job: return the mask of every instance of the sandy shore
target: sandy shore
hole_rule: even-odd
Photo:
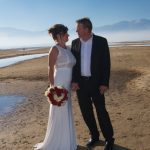
[[[110,49],[111,55],[112,66],[110,84],[110,90],[106,94],[106,106],[111,118],[115,134],[115,150],[150,150],[150,105],[149,101],[150,97],[150,47],[125,47],[112,48]],[[48,84],[47,69],[47,56],[42,58],[35,59],[23,62],[4,68],[0,68],[0,95],[14,95],[12,94],[22,95],[26,97],[25,101],[17,106],[17,108],[12,112],[6,115],[0,117],[0,150],[32,150],[34,144],[43,140],[46,131],[49,107],[49,104],[44,96],[44,92]],[[74,119],[76,129],[77,139],[79,150],[86,150],[85,146],[84,146],[89,137],[87,128],[84,123],[79,109],[75,93],[73,91],[72,96],[72,100]],[[6,51],[0,52],[0,58],[9,57],[17,55],[24,55],[26,52],[15,51]],[[93,150],[103,150],[103,143],[104,139],[101,133],[101,138],[102,142]],[[47,48],[42,50],[30,51],[27,53],[43,53],[48,52]]]

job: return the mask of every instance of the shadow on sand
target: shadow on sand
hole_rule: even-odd
[[[99,150],[95,148],[98,146],[101,146],[101,150],[103,150],[103,148],[105,144],[105,142],[101,140],[100,141],[100,142],[95,145],[96,146],[92,148],[88,148],[84,146],[78,145],[77,150],[95,150],[93,149]],[[113,150],[131,150],[131,149],[123,147],[119,145],[115,144]]]

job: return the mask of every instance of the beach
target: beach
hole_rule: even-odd
[[[106,107],[108,111],[114,128],[115,146],[115,150],[150,150],[150,101],[150,46],[127,46],[110,47],[111,63],[111,73],[109,90],[106,94]],[[0,68],[0,95],[20,95],[26,97],[26,100],[17,105],[15,109],[7,114],[0,116],[0,150],[32,150],[34,145],[35,144],[43,141],[47,126],[49,109],[49,105],[44,94],[45,90],[49,84],[47,71],[48,65],[47,56],[43,57],[21,62],[4,68]],[[72,91],[72,102],[74,122],[75,126],[78,146],[78,150],[86,150],[85,144],[89,138],[89,132],[83,120],[78,104],[76,93]],[[49,51],[49,48],[37,49],[39,50],[26,51],[10,50],[0,51],[0,58],[3,58],[30,54],[45,53]],[[96,146],[93,150],[103,150],[104,144],[104,139],[101,133],[100,135],[101,143]]]

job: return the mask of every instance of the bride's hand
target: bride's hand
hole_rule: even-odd
[[[73,91],[75,91],[79,89],[79,87],[78,83],[72,83],[72,85],[71,86]]]

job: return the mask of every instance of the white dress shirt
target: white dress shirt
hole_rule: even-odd
[[[93,36],[90,37],[92,38],[88,39],[90,40],[84,41],[81,39],[80,38],[81,44],[81,75],[84,76],[88,77],[91,76],[91,58],[92,44]]]

